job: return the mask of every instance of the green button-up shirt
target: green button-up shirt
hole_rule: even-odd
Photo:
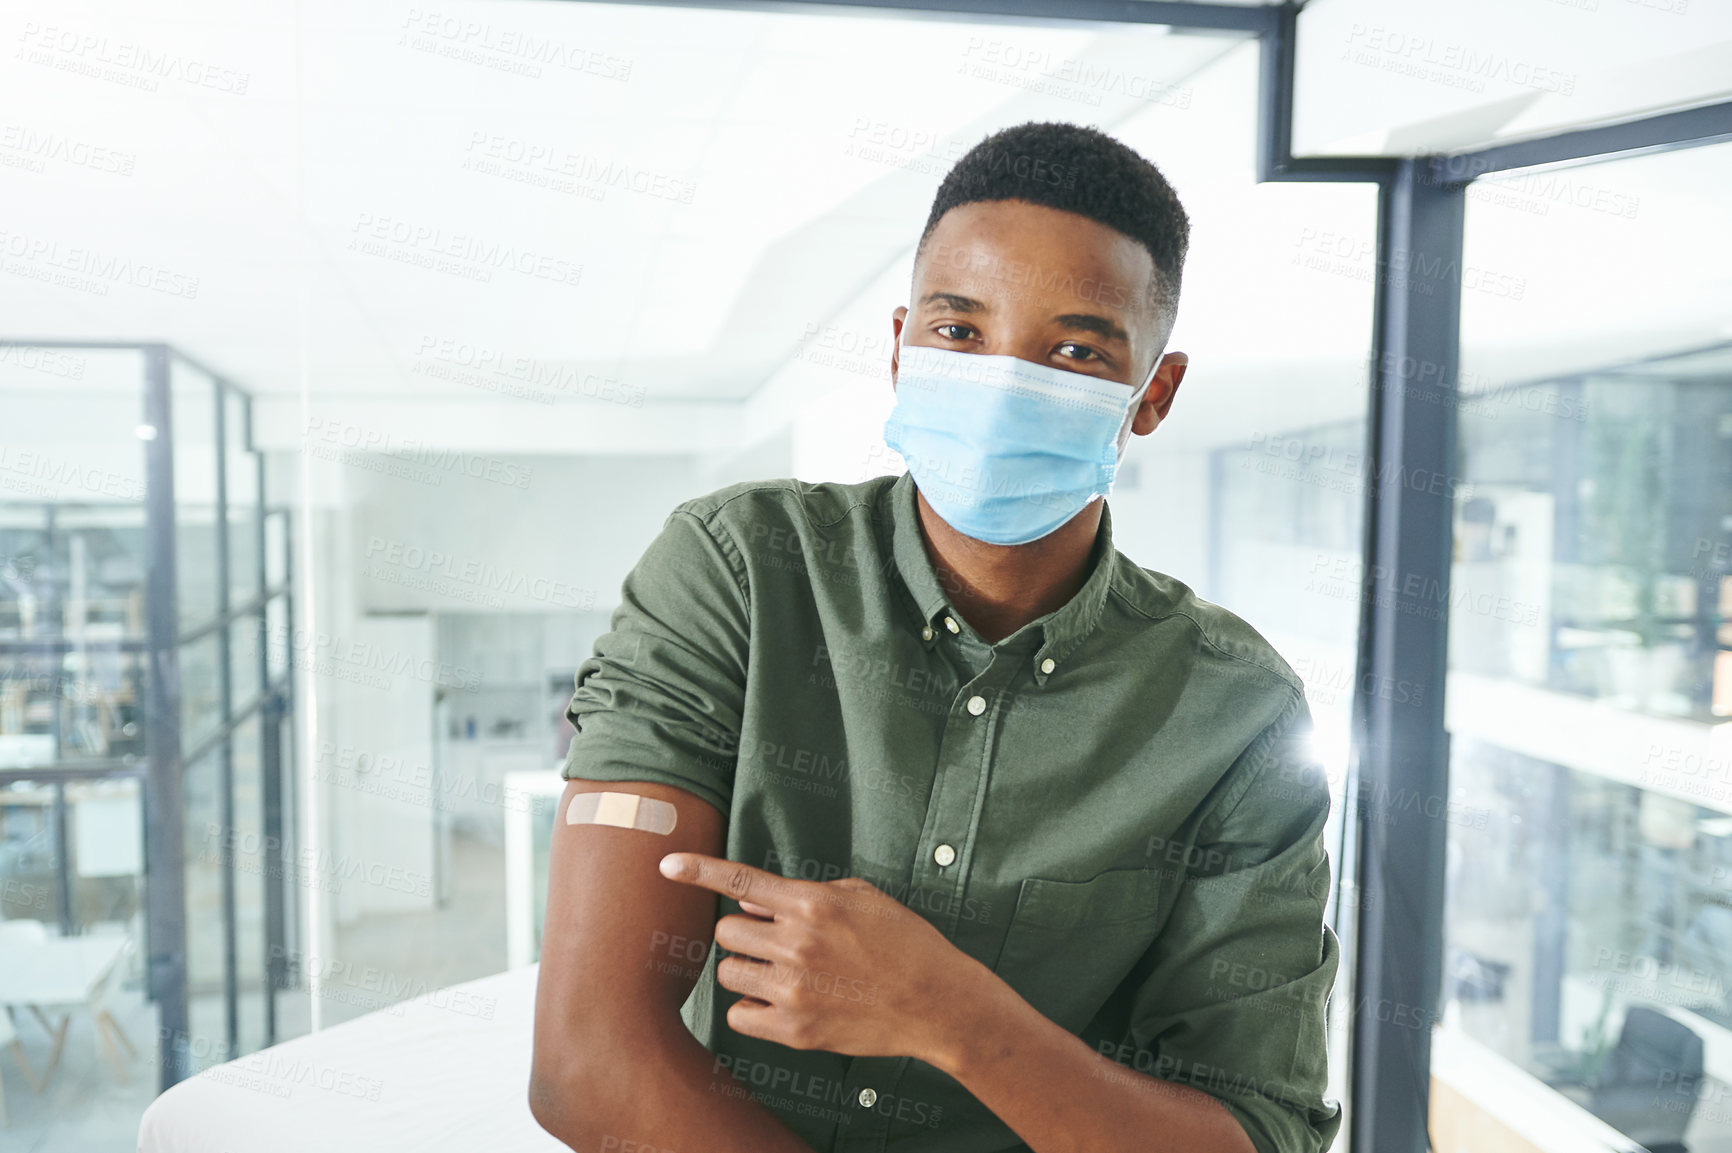
[[[1068,604],[988,644],[955,610],[926,553],[909,475],[843,485],[783,480],[737,484],[678,506],[623,584],[621,605],[577,673],[565,778],[656,782],[688,790],[726,815],[728,857],[792,878],[865,878],[918,912],[1042,1012],[1131,1073],[1188,1084],[1221,1100],[1263,1153],[1311,1153],[1331,1146],[1341,1108],[1326,1098],[1325,1009],[1339,962],[1339,941],[1323,920],[1330,875],[1323,833],[1330,793],[1308,743],[1311,721],[1299,678],[1254,628],[1171,577],[1139,567],[1112,546],[1110,511],[1104,510],[1086,582]],[[953,1078],[914,1058],[865,1058],[786,1047],[733,1032],[724,1015],[738,995],[718,985],[713,947],[683,1019],[720,1064],[817,1151],[999,1153],[1029,1148]]]

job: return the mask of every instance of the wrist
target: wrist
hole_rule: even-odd
[[[918,1055],[920,1059],[959,1081],[967,1071],[977,1064],[982,1053],[991,1052],[998,1043],[996,1035],[1012,1016],[1013,1005],[1020,1000],[1004,981],[983,964],[963,954],[945,988],[941,990],[936,1009],[927,1019],[925,1052]]]

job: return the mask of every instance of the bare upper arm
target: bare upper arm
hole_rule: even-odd
[[[679,1023],[677,1014],[700,973],[716,921],[717,899],[713,893],[664,878],[657,865],[668,852],[692,851],[721,856],[725,848],[725,818],[713,805],[684,790],[649,782],[617,782],[573,779],[559,799],[550,846],[548,889],[536,1002],[532,1080],[544,1087],[561,1082],[564,1071],[616,1056],[593,1051],[614,1043],[629,1030],[641,1036]],[[630,792],[672,803],[677,814],[671,834],[593,824],[568,825],[565,813],[574,795],[599,790]]]

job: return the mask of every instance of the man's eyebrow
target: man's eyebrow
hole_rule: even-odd
[[[989,310],[987,305],[982,301],[956,293],[944,291],[934,291],[925,296],[921,303],[925,305],[941,303],[957,312],[983,312]]]
[[[1126,330],[1108,318],[1094,314],[1065,314],[1055,318],[1058,323],[1068,328],[1094,332],[1108,339],[1128,343],[1128,335]]]

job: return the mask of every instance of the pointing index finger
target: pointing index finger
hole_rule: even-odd
[[[661,873],[670,879],[708,889],[741,902],[747,901],[774,911],[790,911],[799,888],[813,883],[779,876],[743,863],[695,852],[677,852],[664,855],[660,864]]]

